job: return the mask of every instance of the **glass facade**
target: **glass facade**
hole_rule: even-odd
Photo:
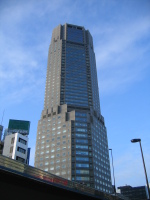
[[[68,25],[67,30],[67,40],[73,42],[79,43],[83,43],[83,32],[82,28],[71,26]]]
[[[83,46],[67,43],[66,46],[66,70],[65,89],[65,103],[69,105],[84,106],[88,106],[88,101],[87,82],[86,66],[85,57],[85,50]]]
[[[44,108],[41,114],[41,118],[38,123],[35,158],[35,167],[36,167],[60,176],[69,180],[76,181],[107,193],[111,193],[112,189],[111,182],[110,165],[108,149],[107,133],[103,117],[100,112],[100,108],[98,84],[95,57],[92,37],[89,32],[82,27],[68,24],[60,25],[54,29],[49,50],[47,72],[45,93]]]

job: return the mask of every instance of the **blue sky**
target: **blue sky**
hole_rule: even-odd
[[[141,138],[146,167],[148,176],[150,183],[150,83],[150,0],[144,0],[76,0],[29,0],[25,1],[17,0],[1,0],[0,3],[0,100],[0,120],[2,116],[5,109],[2,125],[7,129],[9,120],[10,119],[30,120],[31,124],[29,139],[29,145],[31,149],[30,165],[34,165],[34,159],[36,136],[37,124],[43,109],[48,51],[49,46],[53,29],[58,25],[68,23],[83,26],[90,31],[93,37],[94,47],[96,58],[99,87],[101,111],[105,119],[107,130],[109,148],[112,148],[113,152],[114,167],[116,186],[122,186],[127,184],[133,186],[146,185],[139,143],[133,144],[129,141],[134,138]]]

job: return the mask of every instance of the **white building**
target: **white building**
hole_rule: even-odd
[[[27,162],[28,143],[28,137],[23,135],[19,133],[13,133],[15,134],[8,135],[5,137],[4,144],[3,155],[11,158],[22,162],[25,163]]]

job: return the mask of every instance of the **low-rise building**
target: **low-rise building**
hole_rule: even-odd
[[[24,163],[28,163],[27,154],[28,156],[28,137],[23,135],[19,133],[14,133],[10,135],[7,135],[5,138],[3,151],[3,155],[11,158],[22,162]]]
[[[119,191],[121,194],[127,197],[131,200],[147,200],[146,186],[145,188],[145,186],[133,187],[129,186],[131,185],[125,185],[127,186],[122,186],[118,187],[117,193]]]
[[[8,129],[5,129],[3,137],[4,146],[2,155],[9,157],[16,160],[20,161],[24,163],[29,164],[30,152],[30,148],[28,148],[28,138],[30,127],[30,121],[9,119]]]

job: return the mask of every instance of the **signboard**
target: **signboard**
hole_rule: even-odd
[[[30,121],[19,120],[15,120],[11,119],[9,120],[8,131],[13,133],[17,132],[23,134],[29,134],[30,125]]]

